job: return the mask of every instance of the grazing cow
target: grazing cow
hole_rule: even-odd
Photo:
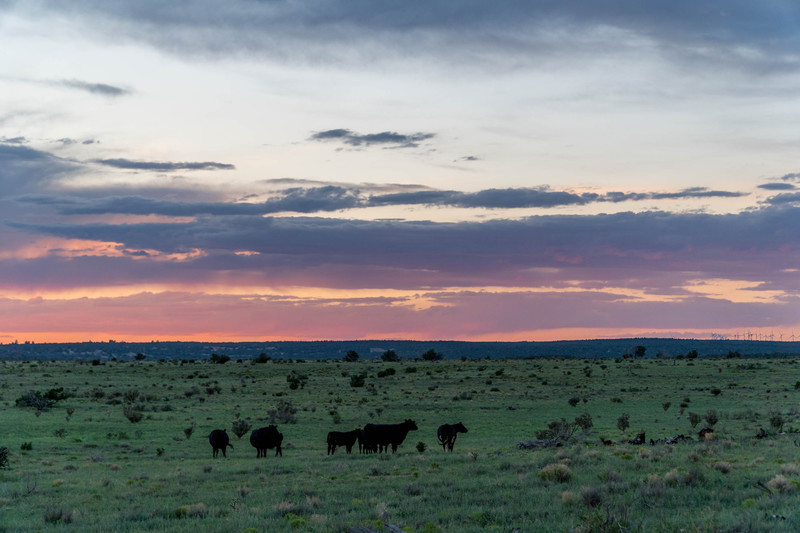
[[[760,428],[756,435],[756,438],[761,439],[765,438],[767,437],[767,433],[765,429],[763,427],[761,428]]]
[[[333,455],[335,452],[336,446],[345,446],[347,455],[351,453],[352,448],[359,436],[361,429],[357,429],[347,432],[340,432],[332,431],[327,434],[328,455]]]
[[[645,443],[646,441],[645,433],[643,432],[638,434],[637,435],[634,439],[630,440],[629,441],[630,444],[637,445],[641,445]]]
[[[278,431],[276,425],[271,425],[257,429],[252,432],[250,438],[251,445],[257,449],[257,458],[266,457],[266,453],[267,449],[276,448],[275,456],[282,455],[282,451],[281,444],[284,436]]]
[[[456,424],[444,424],[439,427],[437,431],[437,436],[440,443],[443,447],[443,451],[453,451],[454,444],[458,433],[467,433],[468,431],[466,427],[460,422]]]
[[[408,432],[419,429],[413,420],[407,419],[403,423],[397,424],[367,424],[364,428],[365,437],[367,442],[375,446],[379,447],[380,451],[387,450],[390,444],[394,454],[398,447],[404,440]]]
[[[217,457],[219,452],[222,451],[223,456],[226,457],[226,448],[229,446],[233,448],[229,441],[229,437],[225,429],[214,429],[209,435],[209,441],[213,449],[213,457]]]

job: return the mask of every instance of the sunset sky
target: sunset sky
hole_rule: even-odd
[[[796,0],[509,0],[411,1],[358,0],[0,1],[0,343],[31,341],[364,339],[541,340],[644,336],[705,338],[753,332],[800,340],[800,6]]]

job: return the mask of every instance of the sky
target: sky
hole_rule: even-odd
[[[800,340],[800,7],[796,0],[558,0],[437,0],[398,2],[379,0],[0,1],[0,342],[200,340],[237,341],[388,339],[502,341],[645,337],[769,336],[776,340]]]

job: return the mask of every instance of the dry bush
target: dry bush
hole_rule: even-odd
[[[780,474],[787,476],[798,476],[800,473],[800,469],[796,463],[787,463],[780,466]]]
[[[778,474],[771,479],[767,482],[767,486],[772,490],[776,492],[785,493],[789,493],[794,492],[796,488],[795,484],[783,475]]]
[[[712,467],[716,470],[724,474],[728,474],[731,471],[732,467],[730,463],[725,461],[721,461],[712,463]]]
[[[548,464],[539,471],[538,476],[544,481],[552,481],[560,483],[565,483],[570,481],[573,475],[572,472],[567,465],[559,463],[557,464]]]
[[[588,507],[597,507],[603,503],[603,490],[597,487],[583,487],[581,490],[581,499],[584,504]]]
[[[62,508],[49,508],[44,511],[43,516],[45,523],[61,523],[68,524],[72,523],[73,517],[72,512]]]

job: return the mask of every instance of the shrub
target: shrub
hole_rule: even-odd
[[[575,407],[580,402],[580,398],[576,397],[573,397],[568,400],[568,404],[573,407]]]
[[[367,375],[366,373],[361,373],[350,376],[350,386],[354,388],[362,387],[364,386]]]
[[[617,425],[618,429],[624,433],[630,426],[629,413],[624,413],[617,419]]]
[[[232,431],[237,437],[239,439],[251,430],[251,424],[246,420],[241,419],[233,420],[232,427]]]
[[[354,350],[348,350],[348,351],[344,357],[343,360],[347,362],[355,362],[359,360],[359,354]]]
[[[695,428],[702,418],[698,413],[690,412],[689,413],[689,421],[693,429],[694,428]]]
[[[671,404],[671,402],[665,402],[661,404],[664,411],[666,411],[670,408]]]
[[[581,491],[581,499],[584,504],[588,507],[596,507],[603,503],[603,491],[596,487],[583,487]]]
[[[4,446],[0,448],[0,469],[8,468],[9,464],[9,456],[10,452],[9,448]]]
[[[183,429],[183,431],[187,440],[191,438],[192,435],[195,428],[195,424],[193,421],[190,426],[186,428]]]
[[[28,451],[32,450],[32,442],[23,442],[20,449],[24,451]]]
[[[552,464],[548,464],[539,471],[538,476],[542,481],[552,481],[560,483],[565,483],[571,480],[573,474],[567,465],[559,463]]]
[[[430,349],[422,355],[423,360],[428,361],[434,361],[443,359],[443,356],[437,352],[433,349]]]
[[[265,355],[267,354],[263,353],[262,353],[257,357],[252,360],[253,365],[254,364],[263,364],[268,362],[271,358]]]
[[[777,431],[780,431],[784,424],[785,420],[782,414],[778,411],[771,411],[769,415],[769,420],[771,427]]]
[[[283,400],[279,400],[276,407],[268,411],[269,421],[273,425],[276,421],[283,424],[292,423],[297,423],[297,418],[296,416],[297,408],[293,406],[291,402]]]
[[[123,408],[123,414],[129,421],[133,423],[137,423],[141,421],[144,415],[141,411],[137,410],[135,406],[131,405],[124,405]]]
[[[61,523],[68,524],[72,522],[72,512],[61,508],[49,508],[44,511],[43,516],[45,523]]]
[[[591,415],[588,413],[583,413],[575,418],[575,424],[585,431],[586,431],[593,427],[593,421]]]
[[[717,412],[714,410],[709,410],[704,417],[709,427],[713,427],[719,420],[719,416]]]
[[[215,364],[224,364],[230,361],[230,357],[226,355],[224,355],[212,354],[210,358],[211,362]]]
[[[394,375],[397,371],[393,368],[388,368],[386,369],[378,372],[377,375],[378,378],[382,378],[388,376]]]
[[[18,407],[31,407],[35,408],[37,413],[48,410],[54,405],[55,401],[36,391],[30,390],[25,393],[15,400],[15,405]]]
[[[287,376],[286,380],[289,384],[289,388],[292,390],[295,390],[299,388],[304,388],[305,385],[308,379],[308,375],[298,373],[293,370]]]
[[[426,445],[424,442],[420,441],[416,444],[416,448],[419,453],[422,453],[426,451]]]
[[[387,362],[398,362],[401,358],[391,349],[384,352],[381,357],[382,361]]]

